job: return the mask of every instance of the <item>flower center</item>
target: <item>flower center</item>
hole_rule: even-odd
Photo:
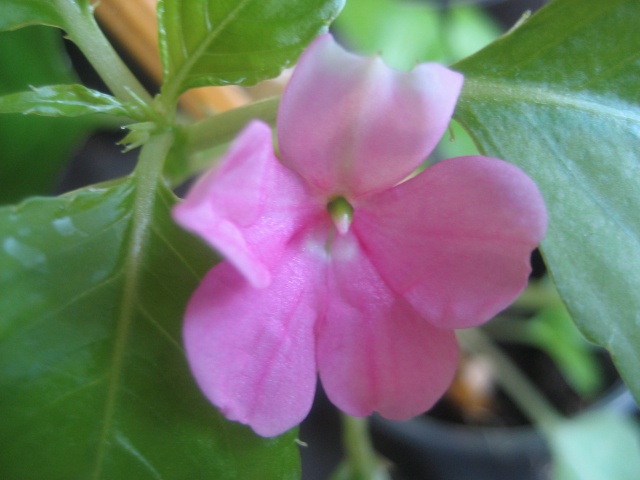
[[[330,200],[327,206],[328,211],[338,232],[341,234],[345,234],[348,232],[353,216],[354,209],[348,201],[341,195]]]

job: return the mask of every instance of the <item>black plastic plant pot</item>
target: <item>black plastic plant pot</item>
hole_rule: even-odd
[[[531,427],[498,428],[482,427],[474,427],[452,424],[424,417],[405,422],[393,422],[377,417],[371,421],[371,426],[374,443],[378,451],[395,465],[402,479],[455,480],[540,480],[548,478],[549,453],[541,436]]]
[[[547,480],[551,478],[551,457],[542,436],[532,426],[504,427],[481,427],[450,423],[424,416],[405,422],[393,422],[377,417],[372,417],[371,428],[375,448],[394,465],[398,480]],[[600,408],[612,409],[633,415],[637,413],[637,407],[626,387],[619,385],[610,390],[602,399],[591,406],[588,410]]]

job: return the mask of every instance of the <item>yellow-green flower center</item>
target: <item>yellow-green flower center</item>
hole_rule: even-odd
[[[327,207],[329,213],[337,230],[341,234],[345,234],[348,232],[353,216],[354,210],[351,204],[342,196],[334,197],[328,204]]]

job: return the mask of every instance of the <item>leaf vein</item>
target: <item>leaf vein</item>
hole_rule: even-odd
[[[640,124],[640,110],[637,106],[633,109],[627,104],[622,109],[609,99],[601,96],[591,95],[593,99],[581,98],[574,92],[550,91],[543,87],[531,84],[525,84],[513,85],[506,81],[502,81],[481,77],[469,77],[465,83],[463,101],[476,100],[489,100],[495,104],[505,103],[510,104],[527,103],[574,109],[595,115],[612,117],[638,124]]]

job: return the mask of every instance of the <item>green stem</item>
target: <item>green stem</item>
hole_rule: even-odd
[[[549,278],[534,282],[530,282],[528,286],[516,300],[513,304],[514,307],[528,309],[538,310],[546,306],[557,304],[560,300],[559,296]]]
[[[482,326],[482,332],[489,336],[492,340],[500,342],[517,343],[533,344],[530,322],[520,317],[499,315],[490,322]]]
[[[271,125],[275,125],[280,97],[273,97],[211,117],[188,126],[184,128],[187,146],[187,154],[191,154],[227,143],[233,139],[242,128],[252,119],[261,119]]]
[[[545,431],[562,420],[562,416],[557,410],[539,391],[533,384],[513,363],[500,349],[496,347],[488,337],[476,328],[457,332],[459,339],[464,347],[471,351],[487,355],[492,361],[498,373],[497,380],[502,388],[528,418]]]
[[[142,233],[146,231],[149,223],[157,190],[162,180],[162,174],[165,160],[172,145],[174,140],[173,134],[170,130],[165,132],[151,136],[148,142],[143,145],[140,152],[139,160],[134,173],[137,191],[134,206],[134,237],[136,232],[142,232],[139,236],[141,242],[143,238]]]
[[[83,10],[73,2],[59,2],[61,12],[66,20],[66,30],[69,37],[80,49],[108,87],[116,97],[123,101],[134,102],[139,99],[151,104],[152,98],[138,80],[126,66],[105,36],[91,13]]]
[[[368,429],[368,418],[355,418],[343,413],[341,414],[343,433],[343,445],[345,450],[346,462],[349,474],[349,479],[356,480],[364,480],[383,479],[387,477],[382,469],[375,450],[371,442]]]

